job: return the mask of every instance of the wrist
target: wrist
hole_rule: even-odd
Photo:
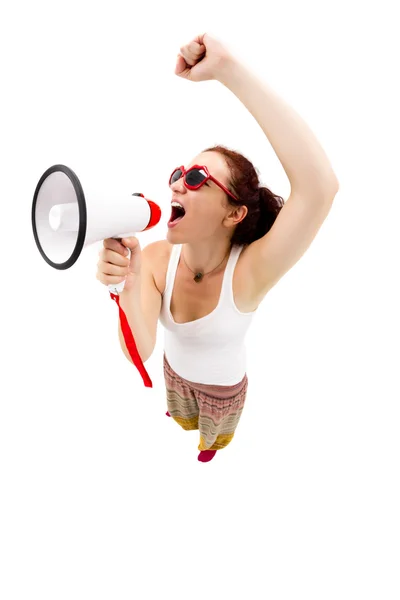
[[[141,280],[140,276],[135,276],[135,280],[132,287],[126,291],[125,287],[120,294],[120,304],[129,306],[136,303],[141,301]]]
[[[228,55],[222,62],[218,70],[217,76],[215,78],[222,84],[229,89],[235,88],[238,82],[240,82],[244,75],[245,71],[245,66],[237,58],[232,55]]]

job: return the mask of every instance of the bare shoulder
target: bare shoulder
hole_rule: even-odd
[[[157,240],[146,245],[142,248],[142,253],[144,253],[148,256],[158,255],[161,253],[165,252],[167,248],[171,246],[168,241],[164,239],[165,240]]]
[[[152,274],[155,284],[161,294],[164,292],[165,284],[166,271],[172,247],[172,245],[165,239],[152,242],[144,247],[142,250],[142,266]]]

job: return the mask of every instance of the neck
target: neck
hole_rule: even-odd
[[[182,251],[184,255],[184,260],[189,268],[195,272],[200,272],[204,274],[216,269],[228,254],[231,248],[231,244],[229,239],[225,239],[218,241],[212,241],[208,240],[191,243],[184,243],[182,246]],[[223,266],[224,262],[222,262],[221,269]]]

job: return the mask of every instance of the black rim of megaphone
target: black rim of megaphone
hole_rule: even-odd
[[[39,251],[46,262],[53,267],[61,270],[70,268],[77,260],[83,248],[86,235],[87,223],[87,217],[86,204],[83,190],[79,180],[75,173],[67,166],[59,164],[51,167],[43,174],[38,183],[34,195],[32,207],[32,225],[34,237]],[[79,213],[79,229],[75,247],[69,259],[63,263],[55,263],[49,259],[41,246],[37,232],[35,220],[35,212],[38,194],[43,183],[48,176],[57,171],[65,173],[69,178],[74,188],[77,198]]]

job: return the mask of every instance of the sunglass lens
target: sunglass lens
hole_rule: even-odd
[[[170,184],[174,183],[176,181],[182,176],[182,172],[181,169],[176,169],[172,175],[170,180]]]
[[[198,169],[191,169],[186,175],[186,181],[189,185],[193,186],[197,186],[203,182],[206,177],[206,173],[202,170]]]

